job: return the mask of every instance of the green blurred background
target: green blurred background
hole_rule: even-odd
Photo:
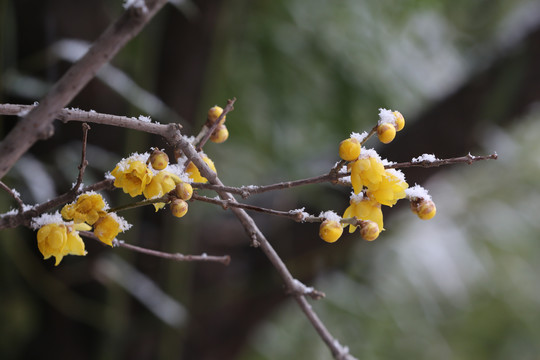
[[[197,134],[208,108],[236,96],[235,110],[226,119],[231,135],[224,145],[208,144],[204,150],[215,162],[221,179],[228,185],[266,184],[327,173],[337,160],[337,144],[352,133],[371,129],[380,107],[401,110],[408,124],[392,144],[380,146],[375,139],[369,142],[391,161],[405,161],[426,152],[445,157],[497,152],[500,160],[441,168],[404,170],[410,184],[419,183],[428,188],[439,210],[433,221],[421,221],[403,204],[384,209],[386,231],[372,244],[351,233],[330,246],[319,239],[317,224],[299,224],[280,218],[252,215],[295,276],[327,294],[325,299],[311,303],[331,332],[359,359],[538,359],[540,355],[540,189],[540,144],[540,3],[532,0],[303,1],[179,0],[166,6],[138,36],[69,105],[81,109],[128,116],[148,115],[158,122],[181,122],[187,134]],[[231,265],[175,263],[87,242],[87,257],[66,257],[58,267],[40,257],[33,230],[22,228],[0,231],[0,358],[5,359],[327,359],[332,356],[293,301],[284,294],[282,282],[259,249],[250,248],[247,236],[235,218],[221,208],[202,203],[191,203],[188,215],[179,221],[166,212],[140,208],[123,214],[135,227],[119,237],[123,240],[162,251],[232,256]],[[0,102],[30,104],[40,99],[76,58],[122,11],[122,1],[42,0],[0,0]],[[81,124],[57,124],[54,138],[37,143],[2,180],[19,191],[26,204],[40,203],[68,190],[76,178],[81,146]],[[89,136],[86,185],[101,179],[124,156],[154,146],[169,149],[161,139],[127,130],[93,124]],[[284,211],[304,207],[310,214],[332,209],[341,214],[348,205],[349,189],[323,184],[254,196],[244,201]],[[113,205],[127,204],[131,199],[119,191],[104,194]],[[16,117],[0,117],[1,139],[15,125]],[[6,193],[0,194],[0,214],[16,206]]]

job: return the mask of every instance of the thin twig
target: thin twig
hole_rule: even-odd
[[[141,6],[129,6],[123,14],[113,23],[104,32],[93,44],[84,56],[71,66],[68,70],[33,110],[22,119],[9,133],[0,144],[0,180],[18,160],[37,140],[49,138],[55,132],[52,124],[59,111],[71,101],[95,75],[102,66],[111,60],[126,43],[139,33],[160,8],[167,3],[167,0],[148,0]]]
[[[199,143],[193,145],[196,145],[196,149],[198,152],[201,151],[204,146],[211,136],[214,131],[219,125],[224,117],[230,112],[235,109],[234,108],[234,104],[236,100],[236,98],[231,99],[227,100],[227,104],[223,110],[222,114],[216,120],[209,129],[206,125],[202,128],[204,129],[208,129],[203,137]]]
[[[366,137],[364,138],[360,144],[361,146],[365,144],[376,132],[377,134],[378,124],[376,124],[370,131]]]
[[[237,187],[223,186],[207,183],[192,183],[193,187],[203,189],[207,189],[217,191],[224,191],[240,195],[245,198],[255,194],[312,184],[328,182],[335,183],[340,178],[350,176],[350,173],[338,173],[333,170],[341,167],[335,165],[329,173],[309,178],[298,180],[275,183],[275,184],[257,186],[253,185]],[[438,159],[434,161],[414,161],[390,164],[385,165],[385,169],[395,168],[418,167],[436,167],[444,165],[463,163],[471,164],[477,161],[493,159],[497,159],[498,155],[495,153],[487,156],[474,156],[470,154],[460,157],[442,159]]]
[[[453,164],[462,163],[471,164],[477,161],[493,159],[497,159],[499,154],[495,153],[484,156],[474,156],[469,153],[469,154],[465,156],[452,158],[442,159],[438,159],[431,161],[429,160],[404,162],[385,165],[385,168],[395,168],[418,167],[423,167],[427,168]]]
[[[75,184],[72,189],[72,191],[76,192],[79,188],[82,183],[84,172],[88,164],[88,162],[86,158],[87,138],[90,127],[87,123],[83,123],[82,125],[83,131],[82,148],[81,155],[81,162],[79,166],[78,167],[79,171],[77,179]]]
[[[0,188],[1,188],[7,192],[17,203],[17,204],[19,212],[20,214],[23,210],[24,203],[23,202],[15,191],[7,186],[6,184],[1,181],[0,182]]]
[[[259,186],[253,185],[238,187],[223,186],[207,183],[194,183],[191,185],[195,188],[208,189],[218,191],[224,191],[241,195],[244,199],[254,194],[262,193],[264,192],[278,190],[313,184],[328,182],[333,182],[339,179],[339,178],[348,176],[351,174],[343,173],[328,173],[318,176],[292,181],[288,181],[267,185],[263,185]]]
[[[122,247],[137,252],[152,256],[180,262],[214,262],[221,263],[225,265],[229,265],[231,260],[229,255],[219,256],[208,255],[204,253],[200,255],[186,255],[179,253],[169,253],[146,248],[126,243],[124,241],[115,239],[113,242],[113,246]],[[80,235],[84,236],[102,243],[94,233],[87,231],[79,231]]]
[[[241,203],[235,201],[210,198],[196,194],[192,194],[192,199],[222,206],[224,210],[232,207],[264,213],[271,215],[289,218],[299,222],[303,221],[303,216],[298,213],[294,213],[286,211],[282,211]]]

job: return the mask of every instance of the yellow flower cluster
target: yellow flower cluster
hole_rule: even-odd
[[[65,205],[60,212],[53,215],[45,214],[38,218],[33,219],[33,226],[39,229],[37,233],[38,248],[46,260],[52,256],[56,258],[55,266],[60,263],[64,256],[69,255],[76,255],[83,256],[87,254],[84,243],[80,236],[78,231],[89,231],[93,229],[95,235],[104,243],[110,246],[117,235],[131,226],[116,214],[107,212],[108,206],[99,194],[93,192],[90,192],[79,195],[73,203]]]
[[[433,217],[436,211],[434,203],[424,190],[417,185],[408,192],[409,186],[402,172],[394,169],[387,169],[385,165],[389,164],[386,160],[382,160],[375,150],[362,148],[363,143],[375,132],[382,143],[389,143],[395,138],[396,132],[403,129],[405,122],[403,115],[397,111],[379,109],[379,120],[371,135],[366,133],[361,134],[353,133],[350,138],[343,140],[339,146],[339,155],[343,162],[347,164],[346,168],[350,174],[350,180],[353,190],[350,200],[349,205],[344,212],[343,219],[325,219],[320,225],[320,237],[327,242],[334,242],[341,236],[341,232],[337,231],[335,225],[340,223],[344,227],[349,226],[349,232],[354,232],[359,226],[361,236],[366,240],[370,241],[375,240],[384,229],[381,205],[392,207],[398,200],[408,197],[411,202],[411,209],[422,219],[429,219]]]
[[[61,213],[63,219],[68,221],[72,220],[76,224],[81,224],[85,223],[89,225],[87,230],[91,229],[90,224],[94,229],[94,234],[105,244],[112,246],[112,242],[115,238],[124,228],[121,224],[125,221],[114,213],[109,213],[106,211],[108,207],[100,194],[94,193],[86,193],[80,195],[75,202],[66,205],[62,208]]]
[[[150,155],[146,154],[134,154],[118,163],[110,174],[115,178],[114,187],[122,188],[124,192],[129,194],[134,197],[142,194],[147,199],[151,199],[160,198],[172,191],[176,189],[176,196],[185,203],[186,213],[188,204],[184,202],[190,199],[192,194],[193,190],[190,184],[182,180],[177,174],[176,167],[169,164],[169,158],[163,151],[155,149]],[[203,179],[200,175],[197,168],[193,166],[194,170],[189,171],[190,167],[189,164],[186,171],[192,180],[197,181]],[[165,206],[165,202],[159,202],[153,204],[157,211]],[[215,169],[210,159],[206,158],[212,164],[211,167]]]

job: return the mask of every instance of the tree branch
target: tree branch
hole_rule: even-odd
[[[221,263],[225,265],[230,265],[230,256],[226,255],[222,256],[216,256],[208,255],[204,253],[200,255],[186,255],[179,253],[169,253],[146,248],[126,243],[123,241],[115,239],[113,242],[113,246],[122,247],[130,250],[148,255],[166,259],[181,262],[214,262]],[[80,235],[102,243],[99,239],[93,232],[85,231],[79,231]]]
[[[37,140],[49,138],[53,134],[54,130],[52,123],[59,111],[69,103],[95,75],[104,64],[110,61],[125,44],[141,31],[146,24],[168,0],[147,0],[146,6],[131,6],[112,24],[106,30],[95,42],[84,56],[73,65],[52,88],[36,107],[15,126],[0,144],[0,180],[18,160]]]
[[[254,246],[258,246],[268,258],[284,282],[289,292],[295,293],[294,297],[301,308],[319,335],[329,348],[335,359],[346,360],[351,360],[355,358],[348,354],[348,350],[342,347],[337,340],[330,333],[309,304],[303,294],[299,294],[295,291],[298,286],[298,281],[294,278],[254,221],[244,210],[236,207],[230,207],[232,211],[244,227]],[[178,149],[184,153],[188,159],[194,163],[201,173],[211,184],[223,186],[223,184],[215,172],[211,170],[199,155],[191,143],[181,136],[177,136],[175,143]],[[236,202],[236,200],[230,193],[222,191],[218,191],[219,196],[224,200],[231,202]]]

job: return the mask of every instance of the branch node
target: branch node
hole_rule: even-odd
[[[296,279],[293,279],[291,287],[288,291],[289,294],[296,295],[308,296],[315,300],[318,300],[325,297],[325,293],[317,290],[312,287],[309,287],[304,284],[300,281]]]

